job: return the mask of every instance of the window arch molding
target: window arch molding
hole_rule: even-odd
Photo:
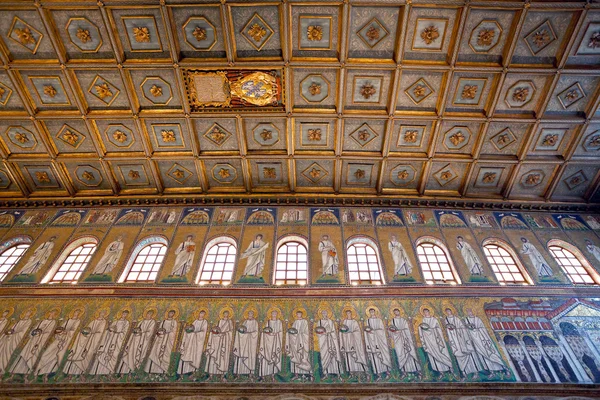
[[[154,244],[159,244],[164,246],[165,254],[169,244],[167,238],[161,235],[154,235],[152,236],[148,236],[138,241],[129,255],[124,269],[119,278],[118,283],[123,283],[127,281],[127,278],[135,262],[140,254],[145,248],[150,246]],[[159,268],[154,272],[158,273],[164,262],[165,255],[163,253]]]
[[[227,235],[220,235],[210,239],[205,245],[200,262],[198,272],[195,281],[196,284],[204,285],[209,284],[216,284],[229,285],[233,279],[234,274],[238,259],[238,242],[233,236]],[[223,272],[216,283],[217,279],[213,279],[213,275],[215,271],[216,263],[216,258],[214,264],[210,271],[210,277],[207,279],[203,279],[203,273],[208,274],[207,265],[207,261],[209,258],[211,250],[220,244],[225,245],[221,247],[226,251],[221,250],[221,252],[225,257],[222,267],[218,272]],[[215,257],[218,255],[220,249],[216,248]],[[230,276],[227,280],[221,279],[225,276]],[[233,249],[233,254],[230,253]]]
[[[580,250],[575,246],[565,241],[558,239],[551,239],[547,242],[546,246],[549,252],[552,256],[554,260],[561,268],[563,272],[568,276],[572,283],[577,284],[593,284],[597,285],[600,284],[600,276]],[[575,282],[572,277],[572,273],[568,271],[563,263],[555,253],[551,247],[558,247],[565,250],[573,255],[579,262],[584,270],[593,282]],[[576,275],[581,275],[581,272],[575,272]],[[573,266],[576,270],[578,266]]]
[[[345,249],[345,260],[348,282],[353,285],[368,283],[376,285],[383,285],[386,283],[380,250],[376,241],[371,237],[364,235],[355,235],[346,240]],[[366,267],[361,261],[359,256],[364,256],[366,259]],[[372,265],[376,262],[376,268]],[[364,248],[364,254],[362,251]]]
[[[7,276],[22,258],[29,248],[33,241],[31,237],[27,235],[18,235],[6,240],[0,244],[0,283]]]
[[[519,283],[533,285],[533,280],[529,274],[522,261],[512,246],[507,242],[498,238],[488,238],[483,240],[481,245],[487,262],[491,267],[497,279],[500,284],[513,283]],[[507,252],[512,259],[519,273],[523,278],[522,283],[517,280],[510,282],[504,279],[502,275],[498,275],[504,273],[498,269],[497,265],[490,260],[486,246],[497,246]],[[503,272],[511,274],[512,276],[512,272]]]
[[[273,270],[272,283],[277,285],[279,280],[285,281],[286,283],[279,283],[284,285],[291,284],[307,285],[309,281],[310,262],[309,251],[309,246],[307,238],[301,235],[295,234],[288,234],[278,239],[276,246],[275,261]],[[295,256],[295,267],[291,270],[287,268],[290,260],[286,259],[290,255]],[[288,251],[282,255],[287,256],[285,260],[280,261],[280,251],[284,246],[286,246],[286,250],[292,250],[292,254]],[[304,251],[297,245],[295,249],[287,245],[293,243],[298,243],[304,247]],[[279,267],[281,263],[286,263],[286,268],[280,271]],[[295,276],[292,278],[288,276],[287,272],[293,272]],[[278,272],[283,272],[285,276],[280,278],[278,276]],[[287,283],[288,279],[289,280],[294,280],[294,283]],[[303,254],[304,256],[304,260],[301,259]],[[297,281],[301,281],[304,280],[304,283]]]
[[[88,259],[82,269],[76,274],[75,283],[79,278],[82,272],[89,266],[89,262],[95,251],[99,242],[97,237],[91,235],[87,235],[76,238],[64,247],[60,254],[55,260],[50,268],[41,281],[42,284],[49,283],[60,269],[72,252],[78,248],[87,244],[93,244],[95,247],[90,255],[90,259]]]
[[[422,236],[415,241],[415,245],[419,266],[427,284],[445,283],[456,284],[461,284],[461,279],[454,264],[453,260],[447,247],[444,242],[437,238],[432,236]],[[440,272],[443,275],[444,279],[434,279],[430,265],[434,263],[427,260],[427,256],[425,250],[421,251],[420,249],[424,249],[426,245],[438,247],[441,250],[446,260],[446,263],[436,261]],[[448,276],[448,271],[452,276],[452,280],[444,278]],[[431,279],[427,279],[427,272],[431,275]],[[424,264],[427,264],[428,271],[425,271]],[[447,263],[448,267],[446,270],[445,265]],[[441,254],[437,254],[436,257]]]

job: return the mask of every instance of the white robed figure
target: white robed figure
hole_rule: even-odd
[[[24,266],[19,273],[19,275],[24,275],[35,274],[47,261],[50,256],[52,251],[54,247],[54,241],[57,237],[53,236],[43,243],[37,248]]]
[[[134,327],[123,352],[122,360],[119,368],[117,372],[120,374],[126,374],[134,372],[141,367],[150,347],[157,323],[154,317],[155,312],[152,310],[148,310],[143,320],[141,321]]]
[[[340,326],[340,339],[341,345],[340,349],[342,357],[346,365],[347,372],[351,374],[368,371],[368,363],[362,340],[362,331],[357,321],[352,316],[352,310],[345,310],[346,317],[342,322]]]
[[[124,343],[131,324],[128,319],[130,312],[127,310],[122,310],[119,319],[113,321],[106,332],[96,352],[92,367],[90,370],[90,375],[107,375],[115,373],[117,366],[117,360]]]
[[[478,256],[470,244],[464,240],[463,236],[457,236],[457,243],[456,247],[461,253],[463,259],[469,270],[472,275],[482,275],[483,271],[482,264]]]
[[[401,242],[399,242],[396,235],[392,235],[389,243],[388,244],[388,248],[391,253],[394,264],[394,275],[407,275],[411,274],[412,270],[412,266],[409,259],[407,254]]]
[[[592,243],[590,240],[586,239],[585,242],[587,251],[590,253],[600,262],[600,248]]]
[[[430,314],[430,310],[426,308],[422,309],[423,319],[418,328],[419,336],[422,343],[424,352],[426,353],[432,369],[440,373],[452,371],[452,363],[438,320]]]
[[[79,332],[76,338],[72,349],[67,359],[63,372],[68,375],[79,375],[84,374],[91,363],[94,355],[99,346],[106,329],[107,323],[106,317],[109,311],[103,309],[99,312],[98,316]]]
[[[36,375],[44,375],[52,373],[56,373],[72,339],[77,331],[81,322],[80,318],[81,310],[75,309],[72,314],[72,315],[63,325],[58,327],[54,333],[54,339],[47,347],[43,353],[38,364]]]
[[[228,372],[230,356],[232,344],[234,324],[230,317],[230,313],[226,310],[223,315],[218,324],[218,326],[212,328],[210,334],[206,351],[207,359],[205,370],[209,375],[224,375]]]
[[[485,326],[480,318],[474,315],[472,309],[467,309],[467,313],[466,324],[472,339],[472,342],[484,370],[490,371],[490,372],[506,370],[506,367]]]
[[[240,259],[247,259],[246,266],[243,275],[246,276],[260,276],[262,273],[265,264],[266,250],[269,244],[263,241],[263,235],[258,234],[245,251],[240,255]]]
[[[328,311],[324,310],[321,313],[321,318],[317,321],[318,325],[315,329],[318,338],[321,366],[322,371],[324,375],[341,375],[343,371],[340,351],[336,328],[334,322],[329,318]]]
[[[194,241],[192,235],[188,235],[185,241],[180,244],[175,251],[176,257],[171,276],[185,276],[190,268],[191,268],[195,253],[196,245]]]
[[[4,332],[0,337],[0,373],[4,373],[7,368],[12,355],[23,339],[30,327],[32,323],[31,317],[33,312],[30,308],[24,312],[19,320],[11,327]]]
[[[3,332],[8,325],[10,321],[9,322],[8,315],[9,315],[11,311],[9,310],[5,310],[2,312],[2,316],[0,318],[0,334],[3,333]]]
[[[381,375],[392,370],[392,365],[389,347],[386,335],[386,329],[382,319],[376,315],[376,310],[372,308],[369,311],[369,316],[364,332],[367,354],[372,364],[374,375]]]
[[[16,374],[28,374],[32,372],[40,354],[45,348],[47,342],[54,332],[57,324],[57,318],[60,310],[54,309],[47,313],[46,317],[38,323],[30,333],[30,337],[28,341],[20,352],[17,360],[10,370],[11,373]]]
[[[481,369],[478,360],[477,355],[470,336],[462,320],[453,314],[453,312],[450,308],[446,308],[444,320],[449,340],[450,346],[458,364],[459,369],[464,376],[466,377],[471,374],[477,374],[480,369]]]
[[[270,376],[272,377],[281,371],[283,334],[283,323],[278,317],[277,311],[272,311],[271,316],[261,333],[259,355],[259,376],[264,377]]]
[[[150,374],[163,374],[167,372],[169,367],[171,355],[174,346],[177,333],[178,323],[174,318],[176,314],[176,310],[169,310],[165,319],[160,323],[156,332],[144,371]]]
[[[116,240],[110,243],[99,262],[96,265],[92,273],[96,275],[107,274],[111,272],[116,265],[120,259],[124,248],[124,245],[122,236],[118,236]]]
[[[248,317],[237,329],[234,342],[233,351],[234,362],[233,365],[233,373],[236,375],[245,375],[254,374],[256,366],[259,333],[258,330],[258,322],[255,318],[254,311],[248,311]]]
[[[338,275],[339,261],[337,250],[335,246],[331,240],[330,241],[329,235],[323,235],[318,247],[319,252],[321,252],[322,260],[322,275]]]
[[[390,322],[390,335],[394,345],[397,360],[400,370],[404,373],[418,373],[421,369],[410,329],[408,322],[401,315],[399,309],[393,309],[394,316]]]
[[[533,244],[528,241],[524,236],[520,239],[523,243],[521,253],[529,256],[531,262],[534,266],[537,272],[539,277],[551,276],[553,275],[553,271],[541,254]]]
[[[180,350],[181,355],[177,372],[180,375],[192,373],[200,369],[204,345],[208,330],[208,321],[205,319],[206,311],[200,309],[197,319],[191,324],[185,327]]]
[[[291,328],[287,330],[286,339],[286,352],[290,358],[290,368],[295,377],[299,375],[309,375],[312,373],[312,369],[309,354],[309,344],[310,332],[308,322],[303,316],[302,311],[297,311],[295,320],[293,323]]]

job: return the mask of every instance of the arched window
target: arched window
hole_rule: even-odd
[[[429,284],[440,283],[445,283],[456,284],[461,282],[457,274],[450,258],[448,255],[448,251],[442,242],[435,238],[431,237],[425,237],[417,239],[417,255],[425,281]]]
[[[19,261],[28,248],[29,248],[32,241],[30,237],[26,236],[17,236],[4,242],[0,247],[0,282],[4,280],[4,279],[12,269]]]
[[[369,238],[363,237],[357,237],[349,240],[347,244],[347,260],[350,283],[354,285],[363,284],[372,284],[379,285],[385,283],[381,271],[380,259],[375,242]]]
[[[511,247],[505,242],[495,239],[489,239],[483,242],[483,247],[484,253],[497,279],[500,284],[531,284],[531,280]]]
[[[119,283],[126,282],[154,282],[164,260],[167,249],[168,242],[164,237],[158,236],[151,236],[141,240],[135,247],[123,273],[119,279]]]
[[[279,240],[277,249],[276,264],[274,276],[274,284],[279,285],[303,285],[307,284],[308,274],[308,253],[307,251],[308,245],[305,239],[297,236],[287,236]]]
[[[600,283],[600,278],[591,266],[590,264],[577,248],[561,240],[550,240],[548,243],[548,248],[556,261],[574,284],[583,284],[592,285]]]
[[[201,267],[195,283],[202,285],[211,284],[216,284],[227,285],[231,283],[234,269],[237,252],[237,244],[233,238],[226,236],[222,236],[213,239],[207,243],[201,262]]]
[[[46,275],[40,283],[70,283],[75,284],[87,266],[98,245],[98,239],[91,236],[86,236],[77,239],[68,244],[54,263]]]

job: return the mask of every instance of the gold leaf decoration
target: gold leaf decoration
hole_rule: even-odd
[[[474,85],[465,85],[463,88],[461,95],[461,98],[466,99],[475,99],[478,90],[478,86]]]
[[[36,40],[31,31],[29,27],[25,27],[21,28],[18,28],[14,29],[14,33],[15,33],[20,43],[24,45],[29,45],[36,44]]]
[[[113,96],[113,93],[109,86],[107,82],[103,82],[94,86],[96,93],[100,99],[104,100],[105,98],[109,98]]]
[[[427,27],[421,32],[420,36],[423,41],[428,45],[432,44],[434,42],[438,39],[440,35],[437,27],[436,27],[432,25],[428,27]]]
[[[317,95],[321,93],[321,85],[315,82],[312,82],[308,89],[310,94],[313,96]]]
[[[83,43],[87,43],[91,41],[92,39],[90,32],[87,30],[82,28],[78,28],[76,33],[76,37]]]
[[[57,94],[57,90],[51,85],[45,85],[43,89],[44,94],[52,98],[54,98]]]
[[[79,135],[69,130],[66,130],[62,135],[62,139],[69,144],[73,146],[75,146],[79,140]]]
[[[481,29],[478,33],[477,44],[480,46],[490,46],[492,43],[496,33],[494,29]]]
[[[134,39],[136,42],[141,43],[149,43],[151,38],[149,30],[147,27],[134,27],[133,29]]]
[[[196,26],[192,34],[198,42],[204,41],[207,40],[207,33],[206,29],[202,28],[203,27]]]
[[[276,169],[272,167],[263,167],[263,174],[264,178],[269,179],[273,179],[277,178],[277,176]]]
[[[172,130],[162,130],[161,133],[162,138],[164,142],[175,142],[176,140],[176,136],[174,131]]]
[[[365,99],[368,99],[372,97],[377,92],[375,88],[372,84],[368,83],[361,87],[360,92],[361,96]]]
[[[37,171],[35,172],[36,178],[40,183],[51,183],[51,181],[47,172],[43,171]]]
[[[307,27],[307,37],[309,41],[318,41],[322,40],[323,36],[323,28],[320,26],[316,25],[312,25]]]
[[[254,23],[247,32],[250,37],[256,42],[260,42],[267,33],[266,29],[260,25],[256,23]]]
[[[81,176],[82,176],[82,178],[89,182],[94,181],[95,179],[95,177],[93,173],[87,170],[83,172]]]
[[[131,169],[133,170],[129,170],[128,175],[132,180],[136,180],[140,179],[140,175],[139,171],[135,170]]]
[[[153,97],[159,97],[163,95],[162,87],[155,84],[153,84],[151,88],[149,90]]]
[[[322,138],[322,132],[320,128],[316,128],[314,129],[309,129],[307,133],[308,140],[311,141],[320,141]]]
[[[127,139],[127,134],[124,132],[119,130],[115,130],[112,135],[115,140],[120,143],[124,143]]]
[[[482,182],[485,183],[494,183],[496,179],[497,173],[493,172],[485,172],[482,178]]]

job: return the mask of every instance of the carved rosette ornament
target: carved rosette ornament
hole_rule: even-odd
[[[418,98],[423,97],[426,93],[426,87],[422,85],[418,85],[414,87],[413,92],[414,96]]]
[[[98,84],[94,86],[95,89],[97,94],[99,98],[103,100],[106,98],[112,97],[113,93],[108,84],[109,83],[103,82],[105,83]]]
[[[371,41],[375,41],[379,39],[380,37],[380,31],[377,27],[373,26],[370,26],[366,32],[365,34],[367,38]]]
[[[208,134],[213,141],[219,145],[223,143],[224,139],[226,138],[226,134],[219,129],[218,127],[214,127],[210,133]]]
[[[374,95],[375,95],[377,91],[373,85],[368,83],[364,85],[360,88],[360,92],[361,96],[365,99],[369,99]]]
[[[557,134],[548,134],[543,138],[542,142],[542,146],[548,147],[552,147],[556,145],[558,141],[559,137],[559,135]]]
[[[449,137],[450,142],[455,146],[457,146],[461,143],[465,141],[466,138],[462,131],[459,131]]]
[[[73,146],[79,141],[79,135],[69,130],[67,130],[62,134],[62,139],[69,144]]]
[[[406,170],[402,170],[398,172],[397,177],[400,180],[407,180],[409,176],[409,172]]]
[[[26,136],[28,135],[18,132],[13,137],[20,143],[24,144],[29,142],[31,140]]]
[[[440,179],[444,181],[447,181],[451,179],[453,175],[451,171],[447,170],[446,170],[440,173]]]
[[[114,140],[115,140],[120,143],[125,143],[123,142],[127,141],[127,134],[124,132],[119,130],[115,130],[112,135]]]
[[[600,148],[600,135],[594,135],[589,139],[588,144],[589,147],[596,147]]]
[[[207,30],[199,26],[196,26],[194,30],[193,29],[192,34],[197,41],[199,42],[207,40]]]
[[[272,167],[263,167],[263,177],[266,179],[276,179],[277,177],[276,169]]]
[[[260,25],[256,23],[255,23],[248,29],[247,33],[254,41],[259,42],[260,42],[267,33],[266,29]]]
[[[418,135],[418,131],[414,130],[408,130],[404,132],[404,142],[407,143],[416,143],[417,141]]]
[[[41,183],[51,183],[51,181],[47,172],[43,171],[36,171],[35,174],[37,180]]]
[[[579,97],[579,91],[576,89],[574,89],[566,93],[565,97],[568,101],[573,102],[573,101],[578,99]]]
[[[49,97],[54,98],[57,94],[57,90],[51,85],[45,85],[43,89],[43,93]]]
[[[353,174],[356,179],[357,180],[361,180],[365,178],[366,176],[366,174],[365,170],[361,169],[357,169]]]
[[[309,175],[314,179],[316,179],[320,177],[321,175],[321,171],[318,169],[314,167],[309,171]]]
[[[493,29],[482,29],[478,32],[477,43],[480,46],[490,46],[492,43],[495,37],[496,33]]]
[[[461,98],[464,99],[468,99],[470,100],[475,99],[478,90],[478,86],[474,85],[465,85],[462,90],[461,94]]]
[[[529,88],[525,87],[520,87],[515,89],[512,95],[512,99],[517,102],[522,103],[526,101],[529,94]]]
[[[271,140],[273,138],[273,134],[272,131],[265,129],[263,129],[260,133],[261,138],[265,141]]]
[[[539,184],[540,182],[541,184],[541,175],[537,173],[532,173],[528,175],[527,175],[525,179],[525,184],[530,186],[534,186]]]
[[[587,47],[592,48],[590,49],[595,49],[600,47],[600,31],[598,32],[594,32],[591,36],[588,42]]]
[[[162,130],[161,133],[161,137],[162,135],[163,142],[175,142],[176,140],[176,136],[174,131],[172,130]]]
[[[146,27],[134,27],[133,30],[134,40],[139,43],[149,43],[151,38],[150,35],[149,29]]]
[[[135,170],[129,170],[128,175],[132,180],[135,180],[140,179],[140,175],[139,171]]]
[[[315,96],[321,94],[321,85],[315,82],[312,82],[308,89],[310,94],[313,96]]]
[[[92,39],[90,32],[87,30],[82,28],[78,28],[76,33],[76,37],[83,43],[87,43],[91,41]]]
[[[83,172],[81,176],[83,179],[89,182],[94,181],[95,179],[95,177],[93,173],[87,170]]]
[[[321,26],[316,25],[312,25],[307,27],[307,39],[310,41],[321,41],[323,37],[323,27]]]
[[[371,137],[371,133],[367,132],[369,131],[365,129],[358,132],[358,136],[359,140],[365,142]]]
[[[420,34],[421,39],[428,45],[432,44],[434,42],[438,39],[440,35],[437,27],[432,25],[430,26],[425,28]]]
[[[225,168],[220,168],[218,172],[218,174],[222,179],[226,179],[230,177],[231,175],[230,170]]]
[[[175,169],[172,173],[176,178],[181,179],[185,177],[185,172],[183,170],[179,169]]]
[[[532,40],[536,47],[541,48],[548,44],[551,40],[551,36],[547,29],[542,28],[537,31],[533,34]]]
[[[163,92],[162,87],[155,84],[153,84],[149,90],[152,96],[154,97],[158,97],[162,96]]]
[[[493,172],[485,172],[482,178],[482,182],[485,183],[489,184],[494,183],[496,179],[497,173]]]
[[[18,39],[21,44],[26,45],[31,45],[36,44],[36,40],[31,31],[29,27],[25,27],[21,28],[17,28],[13,30]]]
[[[320,141],[322,138],[322,132],[320,128],[317,128],[313,129],[308,129],[307,136],[309,141]]]

